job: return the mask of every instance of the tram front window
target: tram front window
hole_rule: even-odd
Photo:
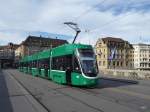
[[[80,57],[87,57],[94,58],[94,53],[92,49],[79,49],[78,52],[79,50]]]
[[[92,49],[79,49],[79,56],[81,64],[82,69],[84,74],[90,77],[94,77],[97,76],[97,70],[98,72],[97,67],[95,56],[94,53]]]

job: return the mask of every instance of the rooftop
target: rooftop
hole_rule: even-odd
[[[28,44],[28,43],[36,40],[41,41],[50,41],[55,42],[55,41],[63,43],[68,43],[67,40],[59,39],[56,38],[58,37],[54,38],[48,38],[40,36],[39,37],[37,36],[30,36],[30,35],[26,38],[27,39],[20,44],[24,44],[22,45],[27,44]]]
[[[106,37],[104,38],[100,38],[104,41],[110,41],[121,42],[125,42],[123,39],[119,38],[110,37]]]
[[[133,46],[150,46],[150,44],[140,43],[136,44],[133,44]]]
[[[9,49],[14,49],[15,50],[19,45],[18,44],[8,43],[8,45],[4,45],[0,46],[0,50]]]

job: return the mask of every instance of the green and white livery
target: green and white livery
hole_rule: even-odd
[[[24,57],[20,62],[19,70],[26,73],[31,74],[34,76],[37,76],[46,78],[50,79],[55,82],[62,84],[66,84],[78,86],[89,86],[96,85],[97,83],[98,75],[98,71],[97,67],[96,58],[93,49],[91,45],[75,44],[64,44],[64,45],[51,49],[45,50],[41,52],[37,53],[33,55]]]

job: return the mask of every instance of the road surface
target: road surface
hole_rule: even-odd
[[[0,103],[0,112],[14,112],[70,112],[150,112],[150,81],[139,81],[132,83],[133,82],[128,82],[116,80],[113,80],[105,78],[100,78],[97,86],[92,88],[84,88],[72,87],[64,85],[60,85],[53,82],[49,80],[31,76],[20,72],[16,70],[10,70],[3,70],[0,74],[0,85],[2,89],[0,89]]]

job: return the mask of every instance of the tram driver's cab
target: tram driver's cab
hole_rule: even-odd
[[[98,69],[96,61],[96,57],[94,52],[93,49],[77,49],[76,52],[76,59],[77,57],[76,61],[78,61],[79,66],[78,66],[74,69],[82,73],[82,75],[83,75],[90,78],[91,77],[97,77],[98,71]]]

